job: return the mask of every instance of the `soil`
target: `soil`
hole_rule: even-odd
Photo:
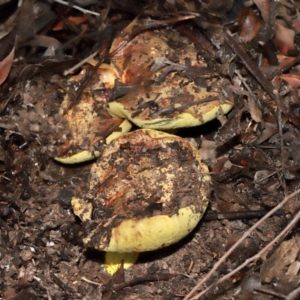
[[[257,62],[259,55],[268,60],[277,55],[282,55],[282,50],[270,37],[272,56],[262,50],[258,39],[252,38],[252,44],[235,40],[244,49],[231,48],[223,37],[218,45],[215,40],[223,31],[222,27],[243,38],[243,23],[234,11],[245,9],[243,1],[234,1],[233,7],[216,9],[214,1],[205,4],[192,1],[174,4],[170,1],[150,7],[146,0],[134,4],[129,1],[119,4],[112,0],[110,11],[107,5],[92,1],[85,9],[101,13],[105,20],[56,3],[48,6],[43,15],[55,18],[41,27],[21,26],[23,14],[34,11],[33,7],[44,2],[31,3],[25,1],[15,19],[15,25],[6,38],[2,38],[3,45],[12,45],[15,37],[22,33],[8,77],[0,86],[0,230],[0,299],[20,300],[51,299],[159,299],[183,299],[237,240],[264,215],[291,193],[299,189],[300,140],[299,121],[299,85],[282,81],[277,85],[271,83],[275,76],[269,74],[293,74],[297,81],[299,50],[298,27],[293,25],[296,32],[292,50],[283,54],[293,62],[283,68],[269,64],[259,68]],[[205,215],[192,233],[177,243],[158,250],[141,253],[137,262],[128,269],[121,268],[111,277],[104,268],[104,252],[85,247],[82,241],[84,234],[81,220],[74,214],[71,204],[72,196],[88,193],[91,168],[97,159],[72,165],[61,164],[53,159],[59,146],[65,145],[71,133],[65,120],[59,113],[59,108],[67,91],[68,77],[62,73],[96,50],[100,61],[110,62],[107,55],[112,39],[126,26],[138,15],[160,21],[189,37],[195,45],[198,40],[199,52],[211,68],[208,77],[213,76],[209,88],[223,91],[234,102],[233,109],[226,116],[221,113],[217,119],[198,127],[171,130],[171,133],[183,137],[198,149],[209,168],[212,180],[210,203]],[[295,227],[290,229],[278,242],[234,275],[206,293],[199,299],[299,299],[299,257],[300,249],[298,220]],[[207,286],[237,267],[256,254],[278,236],[300,210],[299,196],[295,196],[251,233],[225,261],[207,282]],[[43,56],[45,47],[51,51],[52,39],[41,47],[37,46],[35,37],[42,35],[60,41],[60,49],[50,59]],[[182,17],[181,11],[194,11],[194,5],[206,12],[209,19],[199,16],[194,20],[181,20],[175,25],[165,20]],[[281,4],[286,10],[286,19],[293,22],[297,6]],[[101,30],[103,41],[96,35],[101,24],[114,24],[113,34]],[[263,14],[259,3],[250,7],[260,19]],[[69,19],[74,16],[84,18],[77,24]],[[2,47],[2,62],[9,52]],[[194,79],[194,70],[187,68],[190,78]],[[39,26],[41,19],[35,16],[36,24],[30,26]],[[4,8],[14,10],[14,2]],[[106,98],[114,92],[105,90]],[[259,78],[262,73],[268,84]],[[249,57],[255,66],[247,64]],[[0,15],[3,24],[7,17]],[[159,30],[157,24],[150,31]],[[218,71],[212,71],[216,65],[220,67]],[[275,85],[279,93],[272,92]],[[0,74],[5,71],[0,64]],[[171,33],[168,27],[163,33]],[[222,30],[215,33],[215,27]],[[37,32],[30,39],[30,33]],[[87,83],[81,82],[84,89]],[[89,67],[92,76],[93,68]]]

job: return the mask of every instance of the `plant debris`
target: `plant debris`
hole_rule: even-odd
[[[252,1],[130,1],[87,1],[75,0],[71,3],[59,0],[50,2],[40,1],[1,1],[0,7],[0,285],[1,299],[211,299],[299,299],[299,233],[296,228],[300,218],[299,190],[300,158],[298,149],[300,139],[299,88],[300,38],[299,3],[295,1],[256,0]],[[126,212],[135,220],[163,215],[172,216],[182,203],[195,205],[193,210],[200,213],[186,237],[181,236],[166,247],[141,253],[136,263],[128,269],[125,261],[120,261],[118,269],[108,274],[104,266],[107,257],[102,246],[94,249],[102,237],[110,238],[112,229],[123,222]],[[147,134],[155,129],[163,131],[162,144],[130,140],[130,136]],[[129,180],[138,171],[139,175],[133,185]],[[196,160],[208,166],[199,171]],[[173,199],[164,208],[161,199]],[[106,176],[99,184],[99,170]],[[203,196],[210,190],[209,203]],[[166,142],[169,136],[175,136],[171,144]],[[198,222],[207,205],[207,214]],[[203,180],[210,177],[209,187]],[[162,172],[166,167],[172,176]],[[89,236],[96,227],[97,235]],[[81,199],[76,207],[74,199]],[[205,186],[205,193],[199,193]]]

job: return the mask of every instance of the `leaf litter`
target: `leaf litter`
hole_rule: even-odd
[[[75,1],[72,5],[62,2],[24,1],[19,7],[14,0],[1,5],[0,72],[1,76],[0,95],[0,227],[0,296],[4,299],[289,299],[299,298],[299,220],[299,174],[300,158],[298,149],[300,137],[299,98],[299,14],[297,3],[290,1],[230,1],[222,3],[215,1],[138,1],[124,1],[90,2]],[[192,233],[178,243],[162,249],[141,254],[138,262],[128,269],[121,269],[112,277],[103,269],[104,253],[84,247],[82,224],[71,208],[71,197],[87,194],[93,160],[67,166],[54,160],[57,155],[87,151],[93,153],[107,147],[103,141],[112,131],[107,124],[102,130],[94,119],[86,122],[90,131],[75,128],[80,123],[76,116],[81,99],[93,99],[97,117],[105,114],[106,105],[115,102],[127,104],[126,97],[136,91],[141,101],[127,108],[133,120],[140,114],[150,111],[145,119],[165,118],[168,113],[181,114],[181,105],[191,105],[192,97],[182,97],[182,93],[191,82],[195,91],[205,89],[209,93],[218,94],[217,101],[232,103],[232,109],[226,114],[221,110],[215,113],[215,119],[201,126],[186,128],[166,128],[173,134],[183,137],[199,150],[210,170],[212,179],[210,203],[207,213]],[[175,102],[165,109],[158,109],[164,100],[164,90],[155,98],[148,100],[147,90],[158,89],[166,83],[177,88],[168,92]],[[75,120],[71,128],[64,116],[70,110]],[[93,139],[102,140],[98,146],[85,132],[92,132]],[[61,114],[64,98],[69,101]],[[75,140],[78,129],[83,136]],[[101,68],[105,63],[109,76]],[[144,121],[136,124],[142,127]]]

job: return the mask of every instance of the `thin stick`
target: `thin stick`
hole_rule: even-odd
[[[72,73],[84,64],[95,57],[96,56],[98,52],[97,51],[93,53],[87,57],[71,68],[67,70],[64,71],[63,75],[65,76],[71,73]]]
[[[257,222],[249,229],[248,229],[238,241],[223,255],[210,271],[203,279],[199,281],[195,287],[187,294],[183,300],[195,299],[199,299],[198,295],[193,298],[191,298],[202,285],[211,278],[214,273],[231,254],[255,229],[263,223],[266,219],[274,214],[277,210],[282,208],[284,204],[288,202],[291,199],[300,193],[300,189],[299,189],[287,196],[276,206]]]
[[[252,262],[257,260],[268,250],[277,242],[282,238],[284,238],[288,233],[297,223],[300,219],[300,211],[299,211],[290,222],[280,233],[280,234],[255,255],[248,259],[242,264],[218,280],[201,292],[191,299],[191,300],[195,300],[200,298],[203,295],[216,286],[228,279],[232,276],[238,272],[243,268]]]
[[[282,177],[282,181],[284,189],[285,196],[287,196],[287,190],[286,181],[284,177],[285,163],[285,154],[284,156],[285,151],[283,138],[282,121],[282,110],[280,105],[280,101],[278,91],[274,89],[274,91],[273,91],[275,96],[277,108],[278,122],[278,131],[280,139],[280,146],[281,152],[280,150],[281,157],[281,161]]]
[[[99,286],[102,286],[103,284],[90,280],[83,276],[82,278],[81,276],[81,280],[85,281],[91,284]]]
[[[274,101],[278,103],[280,107],[282,112],[287,116],[291,122],[295,124],[300,129],[300,120],[297,116],[293,114],[287,102],[282,100],[279,94],[277,98],[274,92],[274,88],[272,84],[265,76],[256,64],[251,60],[249,56],[232,36],[231,36],[229,31],[224,31],[224,38],[226,42],[229,46],[240,59],[247,69],[261,85]],[[273,108],[266,101],[264,104],[272,114],[277,121],[277,116]],[[276,101],[279,97],[279,103]]]
[[[86,14],[91,14],[96,16],[100,16],[100,13],[95,12],[88,10],[85,9],[78,6],[62,0],[54,0],[54,1],[63,5],[65,5],[71,7],[80,11]]]

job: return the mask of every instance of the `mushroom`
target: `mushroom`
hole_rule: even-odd
[[[95,79],[90,81],[78,100],[71,98],[75,98],[76,92],[86,75],[86,68],[78,75],[74,76],[69,79],[69,88],[61,105],[60,113],[67,122],[69,130],[71,133],[67,144],[58,148],[55,160],[67,164],[73,164],[94,159],[100,156],[103,147],[113,139],[131,130],[131,124],[126,120],[110,116],[107,112],[106,108],[107,100],[107,95],[101,92],[97,93],[94,88],[95,83]],[[103,74],[110,74],[109,70],[105,64],[103,68],[99,68],[99,76],[103,76]],[[108,80],[112,80],[111,75]]]
[[[195,83],[181,77],[176,74],[171,74],[161,85],[143,86],[136,89],[130,92],[121,98],[108,103],[107,108],[108,112],[113,116],[121,118],[126,118],[141,128],[148,128],[166,130],[177,128],[190,127],[201,125],[216,118],[219,113],[225,114],[231,110],[233,103],[228,100],[222,100],[222,94],[208,91],[206,87],[198,87]]]
[[[136,85],[144,84],[153,78],[155,74],[150,69],[156,58],[172,53],[173,51],[168,44],[166,37],[164,37],[163,33],[158,31],[156,32],[142,30],[138,35],[136,31],[138,27],[143,26],[144,20],[135,19],[115,38],[110,49],[110,53],[112,56],[111,64],[115,67],[119,75],[120,81],[125,84]]]
[[[216,118],[217,114],[226,114],[233,107],[233,102],[227,99],[220,92],[211,90],[214,82],[210,79],[210,89],[207,88],[207,83],[198,79],[197,83],[187,76],[187,70],[191,70],[197,75],[191,76],[197,78],[206,77],[203,70],[208,70],[206,63],[200,59],[196,47],[176,31],[172,31],[172,34],[166,35],[164,30],[157,30],[155,34],[150,31],[145,31],[130,39],[136,29],[143,21],[134,19],[113,42],[110,53],[115,53],[116,58],[112,58],[112,63],[118,71],[120,80],[125,84],[136,85],[135,89],[116,100],[108,102],[107,109],[112,116],[127,119],[139,127],[163,130],[168,130],[177,128],[198,126]],[[168,41],[165,36],[172,36]],[[152,79],[151,85],[147,84]]]
[[[72,97],[82,82],[86,73],[85,67],[79,75],[72,77],[69,81],[69,91],[61,106],[61,113],[68,123],[71,133],[69,143],[59,148],[55,159],[60,162],[70,164],[91,160],[100,156],[107,143],[130,130],[132,122],[140,128],[166,130],[177,128],[197,126],[216,118],[217,114],[226,114],[232,107],[233,103],[223,98],[221,93],[207,90],[206,84],[197,84],[189,78],[182,76],[182,72],[188,66],[196,68],[206,66],[204,62],[198,59],[197,49],[185,39],[176,31],[172,32],[172,41],[167,40],[163,30],[154,33],[150,31],[143,31],[135,36],[137,29],[144,22],[140,20],[133,20],[120,34],[114,41],[110,50],[112,57],[110,65],[104,63],[97,70],[97,75],[88,84],[77,103]],[[119,99],[109,102],[108,95],[104,93],[97,93],[97,89],[112,89],[115,85],[115,80],[137,87]],[[157,61],[164,61],[168,63],[156,67]],[[89,64],[94,65],[98,63],[94,60],[90,60]],[[151,80],[155,81],[151,86],[147,84]],[[180,69],[173,70],[173,66]]]
[[[83,242],[85,246],[106,252],[106,267],[108,272],[112,274],[117,270],[121,262],[127,267],[135,260],[139,252],[150,251],[174,244],[190,233],[196,226],[207,208],[210,189],[210,178],[208,170],[196,148],[183,138],[158,131],[149,129],[141,129],[121,136],[111,142],[91,169],[90,186],[87,194],[72,199],[73,212],[83,221],[84,235]]]

